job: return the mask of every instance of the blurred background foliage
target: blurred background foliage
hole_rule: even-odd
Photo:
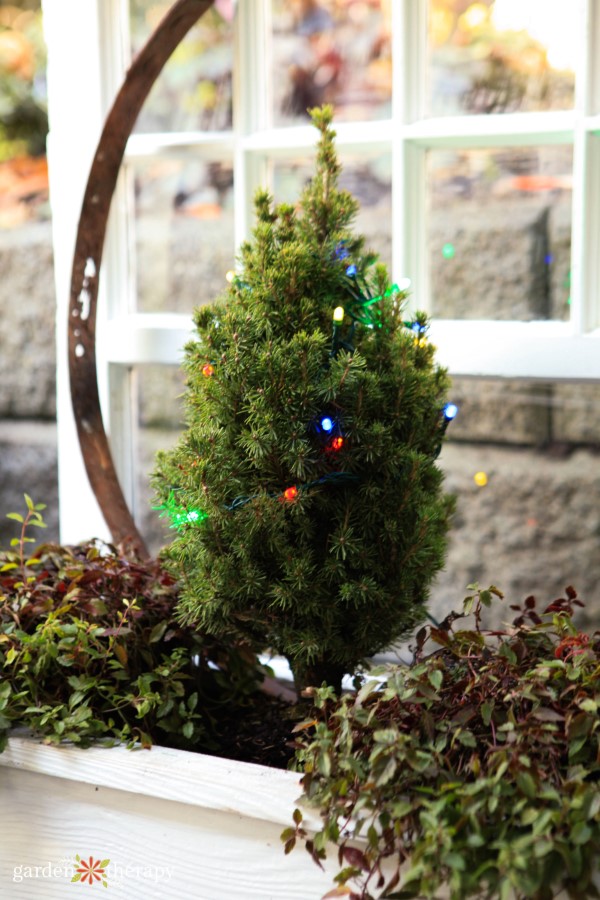
[[[39,156],[45,154],[46,136],[48,131],[45,71],[46,63],[46,53],[42,29],[42,20],[39,0],[15,0],[15,2],[0,5],[0,162],[19,156]]]
[[[0,229],[13,228],[32,220],[49,218],[46,142],[48,130],[46,81],[46,51],[42,27],[41,0],[15,0],[10,3],[0,2]]]

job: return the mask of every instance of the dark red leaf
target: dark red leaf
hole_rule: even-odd
[[[347,846],[343,848],[343,857],[348,864],[365,871],[369,871],[370,866],[364,853],[356,848]]]

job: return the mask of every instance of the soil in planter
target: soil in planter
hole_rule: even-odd
[[[294,751],[294,737],[292,730],[295,724],[306,716],[306,709],[297,707],[286,700],[270,694],[260,692],[252,696],[252,701],[244,706],[223,707],[219,712],[218,720],[213,723],[215,729],[214,745],[198,747],[198,751],[220,757],[238,761],[249,762],[276,768],[286,769]],[[162,744],[169,745],[168,741],[161,740]]]
[[[227,758],[285,769],[293,754],[293,737],[292,730],[299,716],[293,712],[298,711],[286,701],[266,694],[259,694],[253,704],[233,712],[232,715],[219,720],[219,749],[215,754]]]

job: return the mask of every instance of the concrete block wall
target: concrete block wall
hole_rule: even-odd
[[[58,541],[58,494],[57,479],[55,371],[55,297],[50,223],[40,222],[0,232],[0,546],[6,547],[12,537],[17,536],[18,525],[5,518],[7,512],[24,510],[23,492],[27,492],[35,501],[48,504],[44,515],[49,527],[43,534],[45,540]]]

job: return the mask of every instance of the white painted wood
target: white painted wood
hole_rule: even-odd
[[[48,155],[54,243],[54,265],[57,305],[56,320],[57,375],[58,466],[61,540],[67,544],[83,539],[82,524],[88,537],[92,535],[107,539],[109,533],[88,481],[79,447],[70,399],[67,348],[67,321],[72,261],[77,224],[89,168],[101,130],[104,111],[100,59],[102,40],[99,24],[99,5],[104,2],[107,7],[113,0],[43,0],[44,32],[48,50],[47,77],[50,133],[48,140]]]
[[[479,377],[499,377],[527,379],[585,381],[600,379],[600,331],[577,336],[569,323],[555,322],[514,322],[433,320],[430,332],[431,340],[438,350],[437,358],[441,365],[448,367],[451,374]]]
[[[131,365],[146,363],[179,364],[183,357],[183,346],[195,333],[191,316],[174,313],[139,313],[116,318],[106,324],[106,357],[110,364]]]
[[[531,144],[564,144],[572,141],[578,116],[574,111],[561,111],[557,112],[521,113],[494,115],[472,115],[422,119],[406,126],[404,137],[427,147],[459,148],[507,146],[521,146]]]
[[[152,133],[135,133],[130,136],[126,145],[125,156],[126,161],[151,157],[156,155],[165,156],[173,155],[178,158],[189,156],[195,159],[204,158],[211,160],[225,158],[232,158],[235,147],[235,136],[233,132],[195,132]]]
[[[26,738],[13,737],[0,760],[0,808],[11,813],[0,818],[0,882],[3,898],[65,898],[67,890],[82,890],[83,884],[67,888],[68,878],[64,871],[57,877],[24,878],[20,883],[14,882],[15,866],[55,866],[80,857],[111,860],[108,883],[110,897],[125,900],[138,897],[160,900],[189,897],[198,900],[318,900],[331,886],[337,867],[334,852],[326,864],[327,872],[319,870],[302,848],[285,857],[280,839],[281,830],[289,825],[299,792],[299,776],[288,772],[156,747],[149,751],[129,751],[123,748],[81,750],[68,747],[46,747]]]
[[[437,357],[441,365],[448,367],[452,375],[576,381],[600,379],[600,329],[584,334],[576,334],[571,323],[557,322],[505,322],[473,320],[456,321],[437,319],[431,324],[430,337],[437,349]],[[195,334],[191,317],[181,314],[135,314],[108,324],[108,357],[111,362],[126,366],[147,363],[177,364],[181,362],[184,344]],[[416,290],[412,306],[423,309],[423,293]],[[423,265],[417,254],[413,259],[413,266]],[[415,253],[420,246],[416,241],[412,246]]]

